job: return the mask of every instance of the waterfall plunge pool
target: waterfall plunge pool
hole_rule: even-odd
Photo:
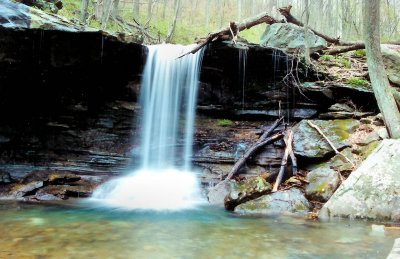
[[[54,204],[43,205],[20,203],[0,203],[0,225],[1,229],[0,242],[0,258],[386,258],[398,233],[374,231],[370,221],[337,220],[327,222],[309,221],[301,218],[285,217],[268,218],[262,217],[240,217],[218,208],[203,206],[198,209],[175,212],[136,211],[125,211],[95,208],[86,203]]]

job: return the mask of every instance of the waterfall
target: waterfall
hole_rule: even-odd
[[[196,54],[192,54],[176,59],[182,54],[191,50],[193,46],[163,44],[150,46],[142,79],[140,100],[141,108],[141,117],[138,122],[141,129],[139,136],[140,148],[140,169],[124,177],[113,180],[102,185],[94,192],[92,199],[104,205],[124,209],[167,209],[172,210],[192,208],[202,202],[198,180],[191,170],[191,161],[194,129],[195,113],[200,66],[203,52],[199,50]]]

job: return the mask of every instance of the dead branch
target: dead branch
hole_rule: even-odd
[[[345,42],[340,40],[340,37],[336,38],[334,38],[319,32],[309,27],[309,29],[317,35],[324,39],[328,42],[335,45],[342,46],[351,46],[359,44],[363,44],[364,43],[354,42]],[[304,24],[290,13],[292,6],[290,5],[288,6],[279,8],[278,10],[282,16],[284,16],[287,22],[292,23],[298,26],[303,27],[304,27]]]
[[[253,17],[245,20],[238,24],[231,22],[229,27],[220,30],[209,34],[205,37],[200,39],[197,46],[187,53],[184,54],[177,58],[180,58],[186,55],[195,53],[209,43],[218,39],[224,39],[224,36],[232,37],[231,33],[231,29],[234,35],[232,36],[236,36],[239,31],[242,31],[263,23],[270,24],[282,22],[277,20],[271,16],[266,12],[265,12]],[[236,31],[233,26],[237,27]]]
[[[331,142],[318,126],[314,124],[310,121],[308,119],[307,124],[308,122],[309,126],[317,130],[318,132],[328,143],[337,155],[341,156],[344,159],[354,167],[355,167],[355,164],[345,156],[337,150],[333,143]]]
[[[274,142],[281,138],[283,136],[282,132],[280,132],[270,137],[269,137],[276,128],[282,123],[283,117],[281,118],[276,120],[272,126],[266,131],[263,134],[257,141],[254,145],[251,146],[235,164],[229,173],[225,180],[228,180],[232,178],[239,170],[245,163],[249,157],[253,154],[260,148],[269,143]]]
[[[334,55],[351,51],[355,50],[364,49],[365,49],[365,44],[363,43],[357,43],[359,44],[355,44],[355,45],[338,48],[332,48],[324,50],[323,51],[324,54],[329,55]]]
[[[291,129],[287,135],[287,139],[285,142],[287,143],[284,154],[282,160],[280,170],[273,188],[272,192],[276,192],[278,189],[278,188],[282,181],[284,174],[285,168],[286,170],[287,160],[289,155],[292,151],[293,132]]]
[[[121,17],[115,17],[117,18],[112,17],[117,24],[118,25],[123,28],[127,29],[128,26],[133,28],[137,30],[144,36],[156,42],[159,42],[159,40],[155,37],[149,34],[149,33],[144,27],[139,24],[136,24],[124,21]]]

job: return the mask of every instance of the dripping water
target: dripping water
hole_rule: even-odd
[[[242,106],[242,110],[244,110],[245,102],[245,90],[246,76],[247,58],[248,49],[246,48],[240,48],[239,51],[239,64],[238,62],[239,68],[239,82],[242,89],[242,98],[241,102]]]

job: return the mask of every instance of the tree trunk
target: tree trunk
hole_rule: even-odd
[[[163,6],[162,17],[164,20],[166,16],[167,3],[168,4],[167,0],[164,0]]]
[[[96,5],[95,12],[95,18],[96,20],[101,22],[103,18],[104,1],[105,0],[98,0]]]
[[[115,19],[118,15],[119,13],[119,4],[120,0],[114,0],[112,14],[112,15]]]
[[[134,0],[134,13],[135,19],[136,17],[139,21],[140,6],[140,0]]]
[[[209,24],[210,12],[209,8],[210,10],[210,1],[205,1],[205,27],[208,28]]]
[[[374,0],[363,0],[363,12],[364,36],[366,48],[367,60],[368,68],[372,86],[379,108],[382,113],[387,129],[391,138],[400,138],[400,114],[393,96],[387,76],[384,65],[380,48],[380,1]]]
[[[224,0],[220,0],[218,1],[219,3],[219,27],[221,28],[223,26],[224,16]]]
[[[147,9],[147,19],[150,19],[151,18],[152,8],[152,0],[148,0]]]
[[[242,17],[241,18],[242,14],[242,2],[241,0],[237,0],[237,8],[238,12],[237,10],[238,21],[237,19],[238,22],[241,21]]]
[[[310,53],[309,45],[310,47],[309,40],[309,27],[310,9],[309,0],[304,0],[305,6],[305,23],[304,27],[305,39],[304,37],[305,43],[305,51],[304,53],[305,57],[305,61],[306,65],[307,65],[311,64]]]
[[[86,24],[86,21],[88,17],[88,12],[89,0],[82,0],[81,7],[81,22],[85,24]]]
[[[170,43],[172,39],[174,32],[175,32],[176,24],[179,14],[180,10],[181,0],[175,0],[175,10],[173,22],[169,31],[166,38],[166,43]]]

